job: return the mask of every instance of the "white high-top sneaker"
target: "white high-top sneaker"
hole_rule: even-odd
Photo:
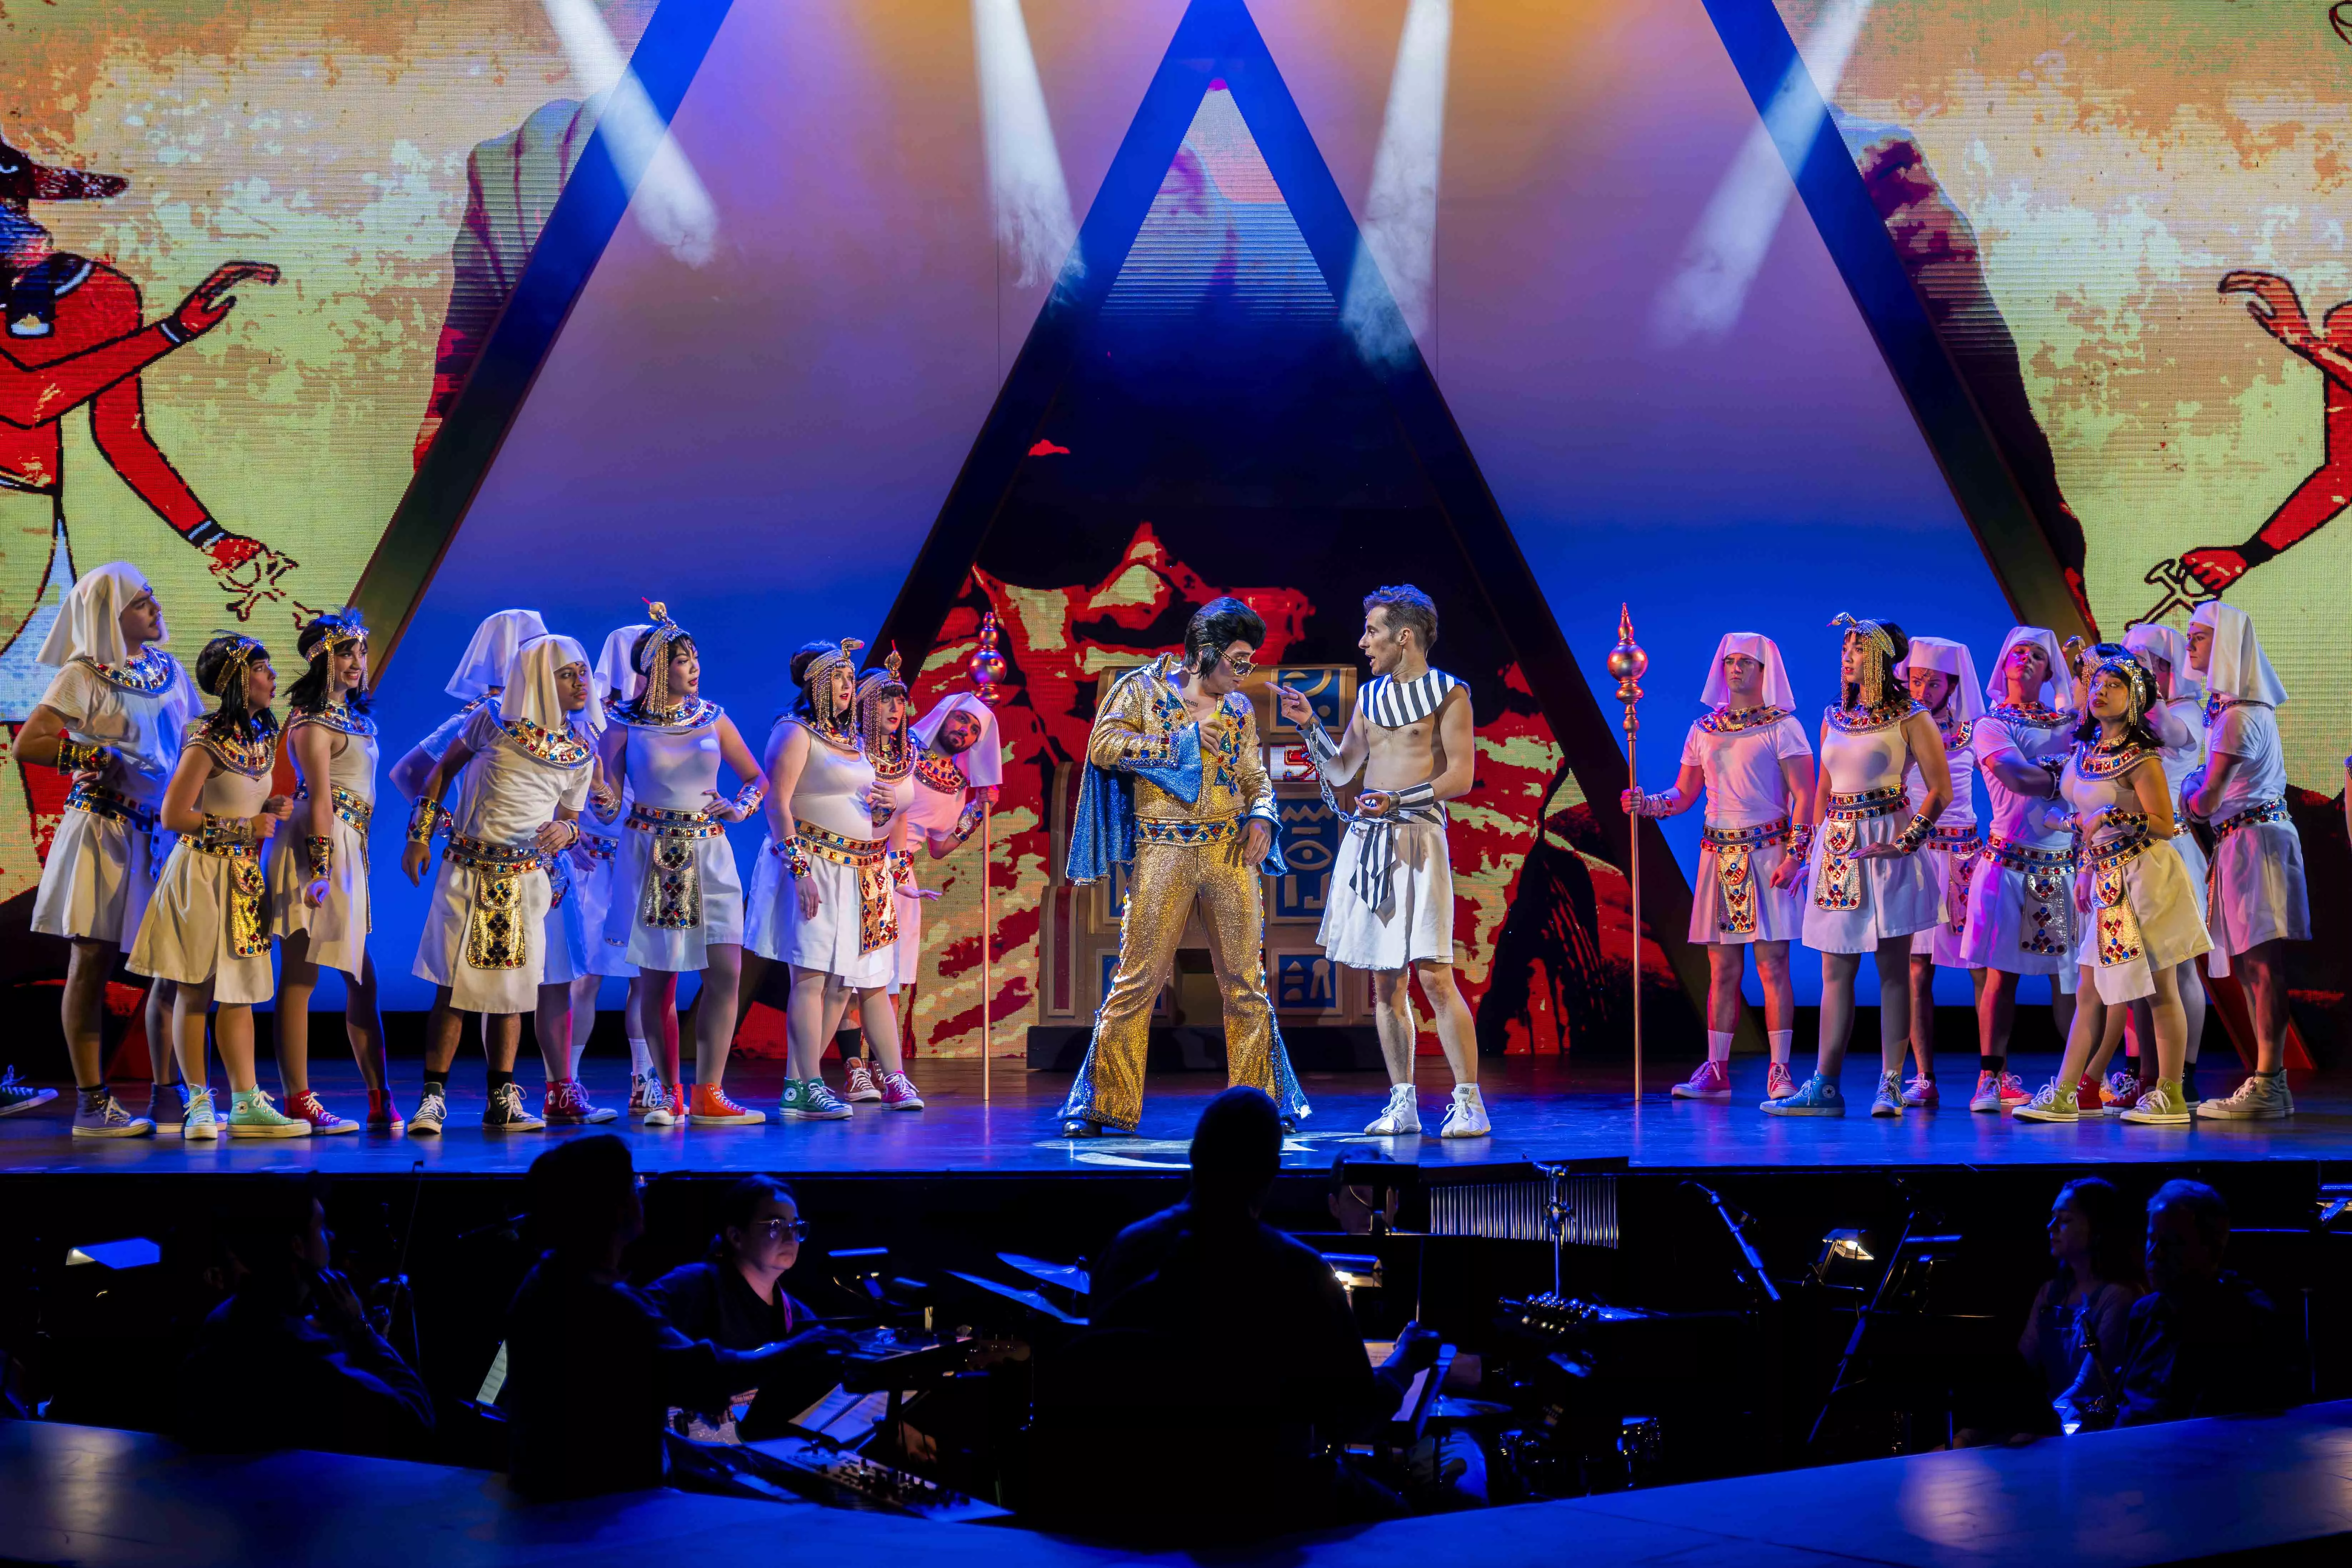
[[[1489,1136],[1491,1127],[1477,1084],[1463,1084],[1455,1087],[1440,1134],[1445,1138],[1467,1138]]]
[[[1389,1101],[1385,1110],[1364,1129],[1367,1134],[1376,1136],[1419,1136],[1422,1131],[1415,1089],[1410,1082],[1392,1086]]]

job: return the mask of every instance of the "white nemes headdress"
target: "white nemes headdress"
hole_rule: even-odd
[[[127,563],[117,563],[96,568],[81,576],[65,595],[61,609],[37,658],[39,664],[60,668],[79,657],[116,668],[128,663],[130,655],[121,635],[120,616],[124,606],[152,589],[142,574]]]
[[[539,612],[528,609],[507,609],[487,617],[478,627],[446,689],[450,696],[467,702],[483,696],[492,688],[509,685],[508,673],[519,648],[529,640],[549,635]]]
[[[1765,666],[1761,695],[1768,705],[1794,711],[1795,700],[1780,652],[1772,638],[1756,633],[1736,632],[1724,634],[1717,644],[1702,694],[1702,701],[1711,708],[1725,706],[1732,700],[1722,664],[1732,654],[1743,654]]]
[[[2212,638],[2205,681],[2209,693],[2283,707],[2288,696],[2261,646],[2250,618],[2242,610],[2221,601],[2210,601],[2197,607],[2189,624],[2211,628]]]
[[[957,764],[972,786],[997,786],[1002,784],[1002,752],[994,711],[975,693],[965,690],[947,697],[917,722],[911,732],[918,752],[928,752],[950,713],[960,710],[969,712],[980,721],[982,727],[978,739],[957,757]]]
[[[2007,636],[1983,688],[1987,700],[1997,706],[2009,700],[2005,668],[2011,651],[2021,642],[2038,642],[2045,655],[2053,695],[2051,706],[2060,709],[2074,709],[2077,699],[2074,679],[2053,631],[2042,627],[2014,626]]]
[[[1962,643],[1937,637],[1921,636],[1911,637],[1907,656],[1895,668],[1898,678],[1906,677],[1913,668],[1941,672],[1952,678],[1954,689],[1948,705],[1954,722],[1971,722],[1984,713],[1984,697],[1969,649]]]
[[[633,666],[633,653],[639,638],[653,627],[647,622],[623,626],[608,634],[593,668],[594,683],[599,696],[625,702],[634,699],[642,689],[643,678]]]
[[[556,679],[557,672],[569,665],[590,666],[587,652],[577,640],[562,635],[545,635],[525,642],[516,655],[499,704],[499,719],[506,723],[526,721],[547,730],[559,730],[568,723],[575,734],[588,739],[600,734],[604,727],[604,704],[592,693],[584,708],[575,711],[564,709]]]
[[[2158,622],[2130,626],[2121,641],[2153,674],[2158,662],[2170,669],[2177,695],[2202,683],[2202,678],[2189,669],[2187,637],[2179,629]]]

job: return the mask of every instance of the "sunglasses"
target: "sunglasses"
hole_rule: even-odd
[[[772,1243],[780,1241],[787,1233],[796,1239],[806,1239],[812,1228],[807,1221],[799,1219],[785,1220],[779,1216],[756,1223],[750,1227],[750,1233],[756,1236],[763,1236]]]
[[[1235,656],[1225,656],[1223,661],[1236,678],[1247,679],[1258,667],[1255,660]]]

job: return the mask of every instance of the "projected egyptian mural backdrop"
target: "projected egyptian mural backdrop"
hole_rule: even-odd
[[[304,618],[345,605],[561,191],[656,0],[282,0],[226,4],[120,3],[10,8],[0,72],[1,379],[30,390],[0,413],[0,720],[21,722],[47,683],[33,657],[75,573],[118,559],[136,563],[153,581],[184,660],[215,630],[236,628],[266,640],[284,667]],[[28,893],[66,783],[45,770],[14,769],[0,799],[0,900]],[[87,385],[90,350],[164,317],[210,277],[237,301],[227,320],[130,374]]]

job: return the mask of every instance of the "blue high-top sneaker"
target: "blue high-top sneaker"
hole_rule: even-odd
[[[1838,1085],[1816,1071],[1793,1094],[1782,1099],[1765,1100],[1759,1108],[1766,1113],[1780,1116],[1843,1117],[1845,1113],[1845,1102]]]

